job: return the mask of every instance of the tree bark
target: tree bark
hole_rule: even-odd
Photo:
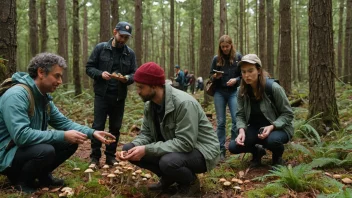
[[[170,0],[170,44],[169,67],[169,72],[168,74],[169,78],[174,78],[174,45],[174,1],[176,0]]]
[[[309,113],[308,117],[310,118],[322,112],[323,113],[320,120],[316,120],[313,124],[320,134],[326,134],[329,129],[339,126],[338,113],[335,94],[334,71],[334,62],[332,16],[332,4],[331,0],[326,1],[316,0],[310,0],[308,8],[309,8],[309,63]]]
[[[29,17],[29,25],[30,33],[29,31],[30,37],[29,41],[30,43],[30,48],[31,56],[34,57],[38,52],[38,43],[39,45],[38,38],[38,30],[37,13],[36,4],[36,0],[30,0],[29,3],[29,13],[28,11]]]
[[[260,58],[264,68],[266,69],[267,68],[266,48],[266,32],[265,13],[265,0],[259,0],[259,58]]]
[[[81,72],[82,70],[82,74],[85,74],[85,66],[88,60],[88,16],[87,7],[88,6],[84,5],[83,10],[83,25],[82,30],[83,28],[82,41],[82,60],[83,62]],[[89,89],[90,88],[89,81],[90,78],[86,76],[84,76],[83,79],[83,86],[85,89]]]
[[[352,81],[352,68],[351,70],[352,58],[351,54],[352,52],[352,0],[347,0],[346,13],[347,11],[345,33],[344,53],[344,74],[343,81],[346,83],[351,83]]]
[[[111,0],[111,17],[112,15],[111,22],[111,26],[110,30],[113,30],[116,26],[119,21],[119,5],[118,0]]]
[[[166,57],[165,51],[166,39],[165,22],[165,11],[164,7],[163,0],[160,0],[160,3],[162,7],[161,6],[162,26],[162,38],[161,55],[161,65],[163,68],[165,72],[165,77],[166,75],[166,60],[165,55]]]
[[[142,63],[142,56],[143,58],[142,49],[143,43],[142,20],[142,0],[135,0],[135,32],[134,36],[135,40],[135,46],[134,44],[136,56],[137,66],[138,68]]]
[[[220,0],[220,27],[219,38],[223,35],[225,34],[225,26],[227,19],[227,15],[226,0]]]
[[[195,17],[194,12],[191,12],[191,16],[190,29],[190,48],[190,65],[191,73],[195,74],[195,49],[194,45],[195,41]]]
[[[9,77],[16,72],[16,61],[17,39],[16,19],[17,17],[16,4],[16,0],[4,0],[0,2],[0,59],[0,82]]]
[[[39,51],[43,52],[47,51],[48,32],[47,29],[47,14],[46,12],[47,8],[46,3],[47,5],[46,0],[41,0],[40,3],[40,9],[41,25],[40,29],[41,37],[41,50]]]
[[[281,37],[280,48],[280,59],[279,68],[280,66],[279,77],[281,86],[285,89],[286,93],[289,94],[291,93],[291,11],[290,7],[291,5],[290,0],[280,0],[280,33]]]
[[[299,15],[300,13],[298,8],[299,6],[299,2],[297,2],[296,9],[296,31],[297,49],[297,65],[298,81],[301,82],[303,78],[302,77],[303,75],[301,67],[301,48],[300,44],[301,40],[300,35],[300,19],[299,21],[300,15]]]
[[[202,0],[201,3],[201,36],[200,51],[199,70],[199,74],[205,79],[207,79],[209,75],[210,70],[210,66],[214,52],[214,0]],[[204,91],[204,104],[206,107],[209,103],[209,96]]]
[[[73,74],[74,78],[75,94],[76,96],[81,94],[82,93],[82,89],[80,79],[81,79],[80,72],[80,48],[79,19],[79,11],[78,0],[73,0],[73,8],[72,6],[73,12],[73,20],[72,31],[73,57]]]
[[[241,53],[244,53],[244,43],[243,30],[244,24],[243,26],[244,10],[244,0],[240,0],[240,14],[239,18],[240,22],[239,27],[239,48],[238,48]]]
[[[343,42],[343,22],[344,4],[345,0],[340,0],[339,5],[339,25],[338,36],[337,53],[337,74],[339,78],[342,74],[343,62]]]
[[[110,0],[100,0],[100,42],[104,42],[108,41],[111,37],[112,31],[110,28],[111,23],[110,22]]]
[[[267,18],[267,44],[267,64],[268,73],[269,71],[270,75],[275,76],[274,71],[274,37],[273,32],[274,22],[273,17],[274,15],[273,0],[266,0]]]
[[[57,1],[58,23],[58,54],[63,57],[66,61],[68,64],[69,62],[68,49],[68,30],[67,26],[66,9],[66,0],[59,0]],[[67,87],[69,70],[69,67],[67,67],[63,74],[63,81],[64,87]]]

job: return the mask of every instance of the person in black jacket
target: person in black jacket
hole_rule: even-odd
[[[115,158],[115,154],[120,132],[124,112],[125,100],[127,93],[127,86],[134,82],[133,77],[136,70],[136,59],[134,51],[126,45],[132,33],[132,26],[126,22],[119,22],[113,31],[113,38],[106,42],[99,43],[93,51],[86,65],[86,74],[94,80],[94,90],[95,94],[94,107],[94,120],[92,128],[99,130],[104,130],[107,117],[109,115],[109,132],[116,137],[116,142],[113,143],[107,146],[105,151],[106,159],[106,164],[111,165],[117,162]],[[101,143],[97,141],[93,140],[91,144],[92,151],[90,156],[91,160],[91,164],[99,165],[99,160],[101,156]]]
[[[215,84],[215,90],[214,99],[217,121],[217,130],[216,130],[219,140],[220,144],[221,156],[221,161],[224,161],[226,151],[225,147],[226,133],[225,126],[226,128],[226,106],[228,104],[232,120],[231,137],[232,141],[236,136],[235,134],[236,130],[236,122],[237,100],[237,88],[239,84],[241,76],[240,70],[237,64],[241,59],[242,55],[239,53],[237,53],[231,38],[227,35],[224,35],[219,38],[218,55],[214,56],[211,66],[210,74],[210,78]]]

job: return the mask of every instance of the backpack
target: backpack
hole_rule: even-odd
[[[269,98],[272,104],[275,104],[275,99],[274,101],[272,86],[273,82],[275,82],[279,84],[280,84],[279,81],[279,80],[272,78],[266,78],[265,88],[265,92],[266,94]]]
[[[28,115],[31,117],[35,116],[34,115],[35,107],[35,103],[33,94],[31,90],[27,85],[19,83],[16,83],[16,82],[11,79],[13,78],[6,78],[0,85],[0,96],[1,96],[9,89],[14,86],[20,86],[24,88],[28,93],[28,95],[27,96],[30,103],[28,111]]]

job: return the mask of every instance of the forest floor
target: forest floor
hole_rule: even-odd
[[[279,197],[284,198],[295,197],[299,198],[304,197],[324,197],[323,192],[314,188],[309,188],[305,190],[296,191],[288,187],[284,188],[266,188],[278,178],[274,177],[269,177],[263,180],[263,176],[272,173],[271,160],[271,155],[269,150],[263,158],[263,166],[258,168],[249,168],[250,154],[231,155],[228,151],[226,161],[218,164],[216,168],[210,172],[198,175],[201,182],[201,193],[199,197],[207,198],[220,197],[218,198],[237,197]],[[83,172],[88,167],[90,151],[90,139],[83,144],[81,144],[75,154],[55,171],[54,175],[65,179],[67,187],[71,187],[73,193],[72,197],[132,197],[136,198],[151,197],[160,197],[165,198],[170,196],[173,192],[163,193],[165,194],[149,192],[146,188],[146,184],[150,183],[157,182],[157,177],[152,174],[150,179],[145,182],[138,179],[127,182],[126,177],[122,179],[115,179],[111,183],[107,177],[101,175],[104,171],[113,172],[117,167],[110,167],[107,171],[102,168],[105,161],[105,155],[100,160],[100,165],[95,170],[92,181],[88,181],[88,175]],[[64,99],[69,92],[60,92],[60,94],[54,95],[54,100],[61,101],[56,103],[61,111],[71,119],[90,126],[93,120],[92,113],[92,105],[93,97],[87,94],[78,100]],[[143,110],[143,104],[139,98],[132,92],[126,102],[126,109],[118,149],[121,149],[122,145],[131,141],[138,133],[138,129],[134,126],[140,126]],[[62,188],[40,189],[35,193],[30,195],[15,191],[12,186],[5,177],[0,175],[0,197],[58,197],[62,193]],[[307,160],[307,156],[292,149],[288,144],[284,157],[287,165],[294,167]],[[331,176],[337,174],[346,177],[352,178],[352,168],[350,165],[343,167],[331,167],[318,170],[322,176]],[[215,129],[216,128],[215,113],[214,107],[210,106],[205,109]],[[241,181],[233,181],[230,187],[226,187],[219,181],[222,177],[230,182],[233,178]],[[342,120],[345,127],[352,125],[352,116]],[[198,93],[193,96],[202,103],[202,94]],[[351,184],[340,185],[340,191],[347,188],[351,188]],[[305,140],[298,138],[293,140],[296,144]],[[227,119],[227,128],[230,128],[230,118]],[[226,145],[228,146],[231,137],[228,136]],[[72,171],[76,167],[80,168],[80,171]],[[352,99],[350,96],[348,104],[352,104]],[[127,164],[118,166],[126,167],[131,165]],[[150,171],[142,170],[144,175]],[[325,192],[337,192],[335,191],[322,190]],[[304,104],[302,108],[306,108],[308,104]],[[238,186],[240,190],[233,189]],[[335,180],[340,183],[340,178]],[[133,167],[135,171],[139,167]],[[348,195],[339,197],[350,197]],[[351,131],[347,135],[351,135]]]

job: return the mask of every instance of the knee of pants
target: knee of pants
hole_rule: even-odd
[[[44,158],[46,162],[50,163],[54,161],[55,159],[56,154],[55,149],[52,145],[48,144],[43,144],[39,149],[38,147],[38,151],[37,158],[42,158],[44,161]]]
[[[127,151],[136,146],[132,143],[127,143],[129,144],[125,144],[122,148],[122,151]]]
[[[174,170],[180,167],[180,166],[176,164],[174,160],[172,159],[171,155],[165,155],[161,157],[159,162],[159,166],[160,170],[164,173],[167,173],[174,172]]]
[[[231,140],[229,146],[228,150],[232,153],[234,154],[238,154],[239,152],[237,147],[239,146],[237,145],[235,140]]]

